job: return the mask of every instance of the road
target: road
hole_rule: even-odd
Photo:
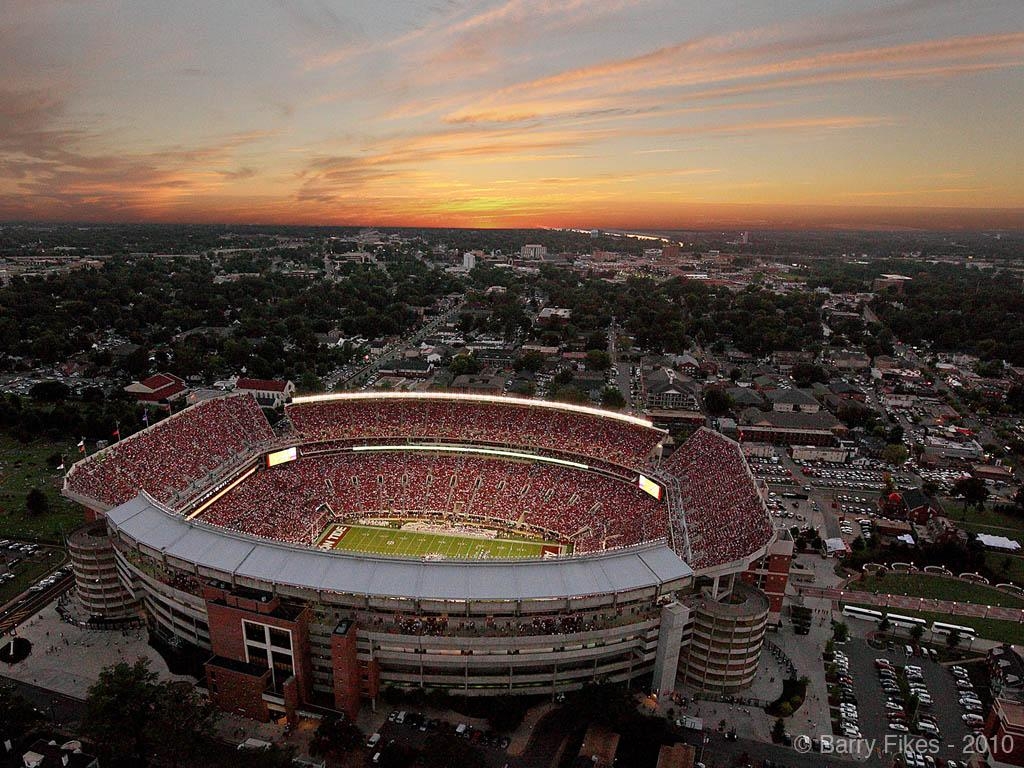
[[[66,725],[80,721],[84,711],[84,701],[67,696],[27,683],[12,679],[0,674],[0,679],[4,684],[13,686],[17,693],[21,694],[26,700],[46,717],[56,724]]]
[[[636,405],[632,392],[631,362],[628,360],[620,361],[617,346],[617,339],[619,328],[614,316],[608,330],[608,349],[615,374],[615,381],[629,408],[635,409]]]
[[[1024,623],[1024,609],[982,605],[978,604],[895,595],[885,595],[862,591],[847,591],[798,586],[796,592],[805,596],[877,606],[934,613],[966,616]]]
[[[461,301],[445,313],[440,315],[424,325],[408,337],[394,344],[385,352],[361,368],[345,376],[336,376],[332,374],[325,379],[325,390],[330,391],[337,388],[344,388],[362,379],[368,379],[379,370],[382,365],[395,359],[402,354],[405,349],[417,344],[431,334],[458,314],[465,302]]]
[[[6,605],[0,613],[0,636],[14,630],[17,626],[54,600],[73,585],[74,577],[72,573],[68,573],[49,587],[39,592],[26,591]]]

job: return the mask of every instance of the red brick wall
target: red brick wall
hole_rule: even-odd
[[[366,673],[366,683],[363,689],[363,694],[370,698],[375,698],[379,695],[380,681],[379,660],[373,659],[364,665]]]
[[[207,683],[211,701],[224,711],[240,715],[263,722],[269,721],[270,715],[266,703],[262,698],[262,693],[269,685],[269,670],[259,678],[208,664],[206,665]]]
[[[308,628],[308,611],[301,612],[295,621],[288,620],[214,602],[208,599],[206,604],[212,650],[215,655],[239,661],[246,661],[243,619],[292,631],[292,649],[299,696],[302,702],[309,702],[312,691],[312,680]]]
[[[358,713],[361,684],[360,679],[360,668],[356,651],[356,631],[353,625],[345,635],[333,634],[331,640],[332,669],[334,681],[334,698],[335,708],[345,712],[350,718],[355,719]]]
[[[215,655],[239,661],[246,661],[244,645],[244,637],[241,620],[246,614],[230,607],[207,601],[206,605],[211,645],[212,650]]]

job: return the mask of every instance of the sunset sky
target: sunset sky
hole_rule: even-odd
[[[0,14],[0,220],[159,221],[470,226],[689,227],[713,224],[744,226],[1021,226],[1024,221],[1024,2],[1018,0],[875,2],[680,0],[525,0],[402,2],[395,0],[132,0],[3,0]]]

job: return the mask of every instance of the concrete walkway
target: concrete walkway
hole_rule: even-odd
[[[54,605],[50,604],[17,628],[16,634],[27,639],[33,644],[31,655],[19,664],[3,665],[3,673],[8,677],[55,691],[74,698],[84,699],[88,689],[97,679],[102,668],[124,661],[131,663],[141,656],[149,659],[151,669],[163,680],[184,680],[195,682],[191,677],[172,675],[159,653],[148,646],[146,630],[106,631],[81,629],[63,622],[57,614]]]
[[[912,597],[899,595],[878,594],[864,591],[849,591],[802,586],[797,588],[797,593],[805,596],[822,598],[837,601],[845,601],[874,606],[980,618],[1010,621],[1024,624],[1024,609],[982,605],[980,604]]]

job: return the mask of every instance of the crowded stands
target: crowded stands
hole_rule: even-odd
[[[718,433],[702,427],[694,434],[662,464],[662,468],[678,478],[691,554],[689,564],[696,569],[712,567],[744,558],[767,544],[772,534],[772,524],[739,445]]]
[[[344,399],[295,403],[288,406],[287,413],[300,436],[307,441],[374,441],[400,439],[433,439],[454,442],[514,446],[588,457],[632,468],[642,468],[665,435],[659,430],[636,423],[580,412],[470,399],[390,399],[384,397]]]
[[[667,536],[667,514],[665,505],[624,482],[585,471],[546,463],[511,461],[476,456],[421,453],[346,453],[306,456],[291,463],[256,472],[205,509],[200,517],[203,521],[263,537],[308,544],[320,533],[328,516],[339,521],[368,517],[434,520],[477,524],[507,532],[529,532],[544,538],[573,543],[574,552],[589,552],[639,543]]]
[[[223,465],[242,456],[250,455],[275,436],[259,406],[250,394],[208,400],[177,413],[143,431],[122,440],[76,464],[65,479],[70,492],[112,507],[136,496],[139,490],[145,490],[158,501],[169,503],[177,494],[201,483]]]

